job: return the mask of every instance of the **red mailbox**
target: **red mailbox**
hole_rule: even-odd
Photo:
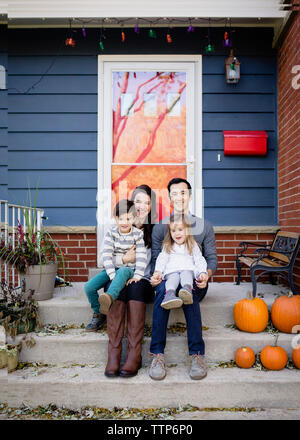
[[[268,134],[264,131],[223,131],[224,137],[224,155],[266,155],[267,151],[267,140]]]

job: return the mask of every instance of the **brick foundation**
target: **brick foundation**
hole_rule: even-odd
[[[68,279],[74,282],[83,281],[87,281],[89,268],[93,267],[97,267],[97,242],[95,233],[70,234],[52,234],[52,237],[58,242],[65,253],[66,268],[68,275]],[[275,235],[271,233],[254,233],[248,234],[236,233],[224,234],[216,233],[216,242],[218,261],[218,269],[212,279],[213,282],[237,282],[237,272],[235,266],[235,256],[238,250],[238,246],[240,242],[245,240],[260,243],[270,243]],[[242,269],[242,280],[250,281],[249,268]],[[252,252],[256,248],[251,248]]]
[[[282,230],[300,233],[300,86],[300,79],[297,80],[296,89],[292,82],[297,75],[291,71],[296,66],[300,66],[300,12],[298,12],[291,24],[285,35],[284,40],[278,50],[278,214],[279,224]],[[298,254],[294,270],[294,281],[296,285],[296,289],[300,292],[300,255]]]

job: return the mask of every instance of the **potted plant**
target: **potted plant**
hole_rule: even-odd
[[[25,221],[25,230],[18,220],[15,241],[17,243],[14,248],[11,242],[6,243],[2,238],[0,245],[0,258],[16,268],[20,275],[22,284],[26,285],[25,292],[34,291],[34,299],[39,300],[43,300],[50,299],[53,295],[58,264],[61,264],[65,274],[64,255],[59,245],[50,235],[46,230],[37,231],[35,226],[36,212],[36,208],[27,211],[23,210]]]

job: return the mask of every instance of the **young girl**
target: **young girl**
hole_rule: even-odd
[[[206,261],[202,255],[199,247],[189,229],[189,225],[185,222],[184,215],[176,219],[171,215],[166,236],[163,242],[163,246],[162,251],[159,255],[156,262],[155,270],[152,277],[157,280],[166,280],[166,294],[160,306],[166,309],[170,309],[179,307],[183,304],[193,304],[192,288],[194,278],[198,278],[200,274],[206,274],[208,278]],[[181,287],[177,298],[176,294],[176,290],[180,283]]]

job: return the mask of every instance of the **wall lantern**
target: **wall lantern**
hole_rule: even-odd
[[[226,81],[229,85],[230,84],[238,83],[240,78],[240,63],[233,53],[233,48],[232,50],[231,48],[229,57],[225,59],[225,65]]]

